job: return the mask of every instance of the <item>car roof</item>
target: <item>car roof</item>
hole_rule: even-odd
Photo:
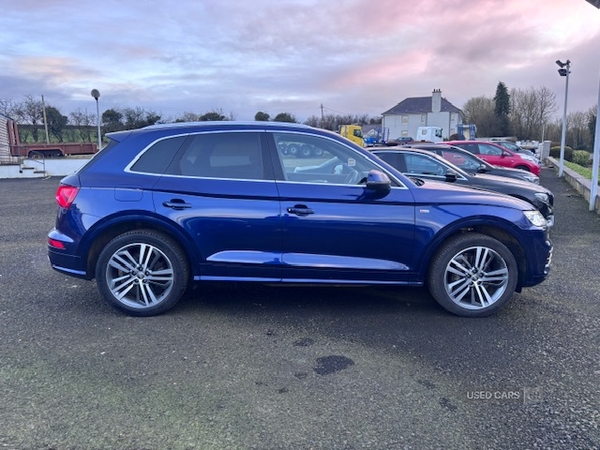
[[[125,130],[108,133],[105,134],[111,138],[126,133],[144,134],[144,133],[176,130],[183,133],[189,131],[216,130],[236,129],[239,130],[254,130],[259,129],[263,130],[267,129],[276,130],[310,130],[327,133],[333,133],[331,131],[312,127],[304,124],[284,122],[246,121],[203,121],[199,122],[184,122],[164,123],[156,124],[137,129],[129,130]]]

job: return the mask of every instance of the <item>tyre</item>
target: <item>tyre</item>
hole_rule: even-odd
[[[517,169],[523,170],[529,172],[530,172],[530,171],[529,167],[521,165],[517,166],[514,168]]]
[[[507,303],[515,290],[518,279],[518,268],[514,256],[504,244],[492,237],[477,233],[469,233],[456,236],[448,240],[433,257],[429,270],[427,282],[430,293],[441,306],[450,312],[460,316],[471,317],[483,317],[491,314]]]
[[[189,269],[186,256],[177,243],[166,235],[152,230],[135,230],[118,236],[108,243],[98,258],[95,274],[99,291],[105,300],[114,307],[131,315],[138,316],[150,316],[164,313],[177,303],[185,291],[189,282]]]

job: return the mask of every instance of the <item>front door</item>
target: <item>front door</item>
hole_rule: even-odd
[[[414,221],[414,201],[410,189],[397,183],[386,196],[369,195],[365,188],[364,179],[370,170],[386,171],[382,167],[350,147],[330,138],[315,135],[279,132],[272,134],[272,145],[277,148],[281,171],[277,183],[281,201],[282,221],[282,277],[286,281],[330,280],[333,284],[337,281],[374,281],[403,283],[414,277],[413,255]],[[305,149],[306,158],[288,150],[293,147]]]

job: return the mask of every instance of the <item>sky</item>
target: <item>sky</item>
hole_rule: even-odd
[[[288,111],[302,121],[321,114],[321,104],[325,114],[368,114],[376,117],[408,97],[430,96],[433,89],[442,89],[442,96],[460,109],[471,97],[493,96],[500,80],[511,90],[546,87],[556,94],[557,117],[562,117],[566,78],[558,76],[556,60],[572,61],[567,111],[586,111],[597,103],[600,78],[600,10],[583,0],[180,0],[18,0],[0,0],[0,100],[22,101],[26,95],[39,96],[66,115],[78,109],[95,113],[96,104],[90,90],[98,88],[100,112],[110,108],[141,107],[173,120],[187,112],[202,114],[216,109],[238,120],[252,120],[258,110],[273,116]]]

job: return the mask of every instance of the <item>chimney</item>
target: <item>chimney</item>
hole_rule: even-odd
[[[441,104],[442,100],[441,95],[441,89],[434,89],[432,93],[432,113],[437,113],[441,112]]]

